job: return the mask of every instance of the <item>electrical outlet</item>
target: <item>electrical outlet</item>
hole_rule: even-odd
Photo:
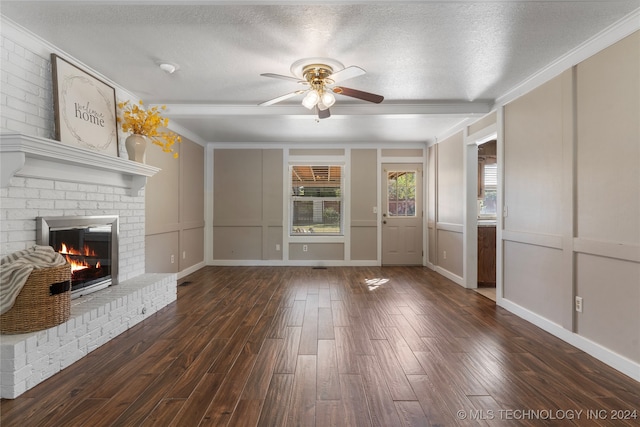
[[[508,217],[508,207],[506,204],[503,208],[503,217]]]
[[[575,299],[575,308],[576,312],[582,313],[583,311],[583,301],[582,297],[576,296]]]
[[[443,251],[443,259],[446,260],[447,258],[447,252],[445,251]]]
[[[374,206],[372,210],[373,212],[373,214],[377,214],[378,210],[377,212],[377,207]]]
[[[303,252],[307,252],[308,250],[308,245],[303,245],[302,248]]]
[[[185,259],[186,259],[186,251],[183,251],[182,258]]]
[[[173,254],[170,256],[170,261],[172,265],[175,261],[175,258]]]
[[[276,251],[280,251],[281,250],[280,245],[281,244],[276,244],[275,247]]]

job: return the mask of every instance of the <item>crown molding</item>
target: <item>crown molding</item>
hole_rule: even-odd
[[[559,58],[549,64],[501,96],[496,99],[496,106],[502,106],[512,101],[536,88],[590,57],[637,31],[640,30],[640,7],[634,11],[594,36]]]
[[[356,115],[396,116],[401,115],[411,116],[422,115],[445,115],[466,117],[470,115],[482,116],[490,112],[493,103],[490,99],[483,101],[436,101],[425,103],[408,103],[402,104],[398,103],[368,104],[348,104],[334,105],[331,109],[331,116],[347,115],[351,116]],[[281,115],[308,119],[309,112],[299,104],[263,106],[240,104],[164,104],[166,108],[165,113],[167,117],[182,118],[208,116],[258,116]]]

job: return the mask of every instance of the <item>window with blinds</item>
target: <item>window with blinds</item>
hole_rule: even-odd
[[[483,166],[484,170],[482,175],[483,179],[483,192],[479,208],[478,216],[481,218],[495,219],[497,214],[497,163],[484,163]]]

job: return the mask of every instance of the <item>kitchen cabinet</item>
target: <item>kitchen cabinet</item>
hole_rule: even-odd
[[[496,225],[478,225],[478,286],[495,286],[496,280]]]

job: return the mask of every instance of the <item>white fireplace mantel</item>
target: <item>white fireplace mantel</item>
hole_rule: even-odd
[[[84,183],[109,185],[126,188],[131,196],[137,196],[140,189],[145,186],[147,178],[153,176],[162,169],[121,158],[95,152],[49,139],[19,134],[2,133],[0,137],[0,184],[2,188],[8,187],[12,177],[16,176],[58,180]]]

